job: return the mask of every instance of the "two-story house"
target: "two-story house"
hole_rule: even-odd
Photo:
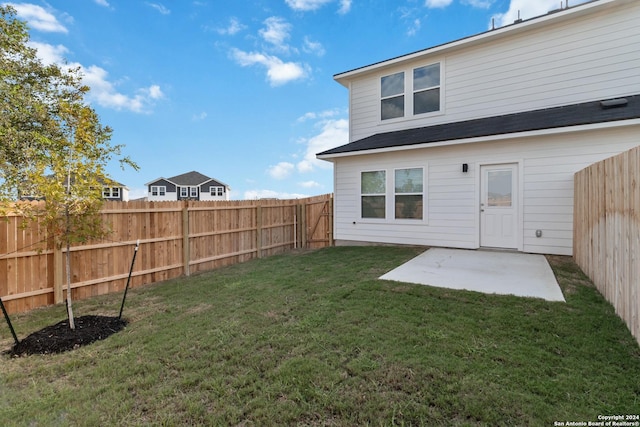
[[[227,184],[212,178],[206,176],[196,171],[193,171],[168,178],[160,177],[146,184],[148,191],[148,201],[167,201],[188,200],[211,201],[220,201],[229,200],[230,188]]]
[[[335,75],[334,79],[349,90],[350,143],[318,154],[318,158],[334,163],[334,231],[337,244],[361,242],[425,245],[473,249],[482,247],[511,249],[525,252],[572,255],[573,241],[573,173],[595,162],[640,145],[640,0],[596,0],[496,29]]]

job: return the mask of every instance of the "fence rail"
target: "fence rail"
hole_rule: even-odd
[[[616,312],[626,323],[634,337],[640,342],[640,146],[594,164],[576,173],[574,177],[574,260],[592,280],[598,289],[614,307]]]
[[[140,245],[130,285],[135,286],[162,281],[299,248],[317,248],[332,245],[332,195],[328,194],[305,199],[210,202],[183,201],[179,202],[107,202],[101,213],[104,222],[111,231],[107,238],[70,247],[72,298],[79,299],[124,290],[135,245],[138,240]],[[59,248],[48,239],[46,231],[36,223],[22,225],[22,217],[11,216],[0,222],[0,294],[9,314],[23,311],[64,301],[66,271],[64,259],[66,250]]]

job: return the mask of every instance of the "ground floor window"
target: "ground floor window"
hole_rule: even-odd
[[[166,186],[151,186],[151,195],[154,196],[164,196],[166,193]]]
[[[423,220],[425,216],[425,168],[421,167],[402,168],[387,170],[364,171],[360,173],[360,195],[361,219],[382,219],[391,218],[397,220]],[[387,176],[390,178],[388,183]]]
[[[422,168],[411,168],[407,169],[396,169],[394,175],[395,209],[395,219],[423,219],[423,191],[424,181]]]
[[[386,215],[386,171],[380,170],[378,171],[369,171],[361,173],[361,214],[362,218],[371,218],[384,219]]]

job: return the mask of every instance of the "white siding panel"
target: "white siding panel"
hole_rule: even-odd
[[[603,99],[640,93],[640,24],[640,1],[612,6],[604,13],[595,13],[578,17],[496,39],[486,38],[483,43],[431,56],[427,55],[412,62],[363,76],[352,81],[350,113],[351,117],[351,141],[378,133],[413,127],[426,126]],[[379,80],[381,76],[401,70],[409,72],[413,67],[441,60],[444,66],[443,103],[446,107],[445,114],[419,118],[408,117],[403,121],[383,122],[379,121]]]
[[[522,250],[526,252],[570,255],[572,251],[573,213],[573,174],[588,165],[636,146],[640,145],[640,126],[626,127],[478,143],[415,149],[386,153],[337,158],[335,163],[336,177],[335,193],[336,201],[335,236],[339,240],[473,248],[479,245],[479,165],[518,162],[521,171],[522,227]],[[367,221],[359,219],[359,175],[361,171],[383,169],[391,173],[395,168],[422,165],[427,167],[427,185],[425,191],[427,202],[426,222],[418,223],[403,223],[390,219],[380,222]],[[469,173],[461,172],[461,163],[469,163]],[[542,230],[542,238],[534,237],[537,229]]]

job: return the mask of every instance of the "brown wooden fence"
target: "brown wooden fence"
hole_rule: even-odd
[[[629,151],[594,164],[576,173],[574,179],[574,260],[592,280],[602,294],[614,307],[617,314],[625,321],[634,337],[640,342],[640,146]]]
[[[124,290],[136,242],[140,242],[130,286],[152,283],[300,248],[319,248],[333,245],[332,228],[332,194],[303,199],[214,202],[108,202],[101,213],[111,232],[107,239],[70,247],[72,298],[79,299]],[[38,307],[63,302],[66,272],[64,263],[65,249],[59,249],[47,240],[46,231],[35,224],[22,228],[22,217],[8,217],[6,221],[0,219],[0,295],[9,313],[23,312]]]

